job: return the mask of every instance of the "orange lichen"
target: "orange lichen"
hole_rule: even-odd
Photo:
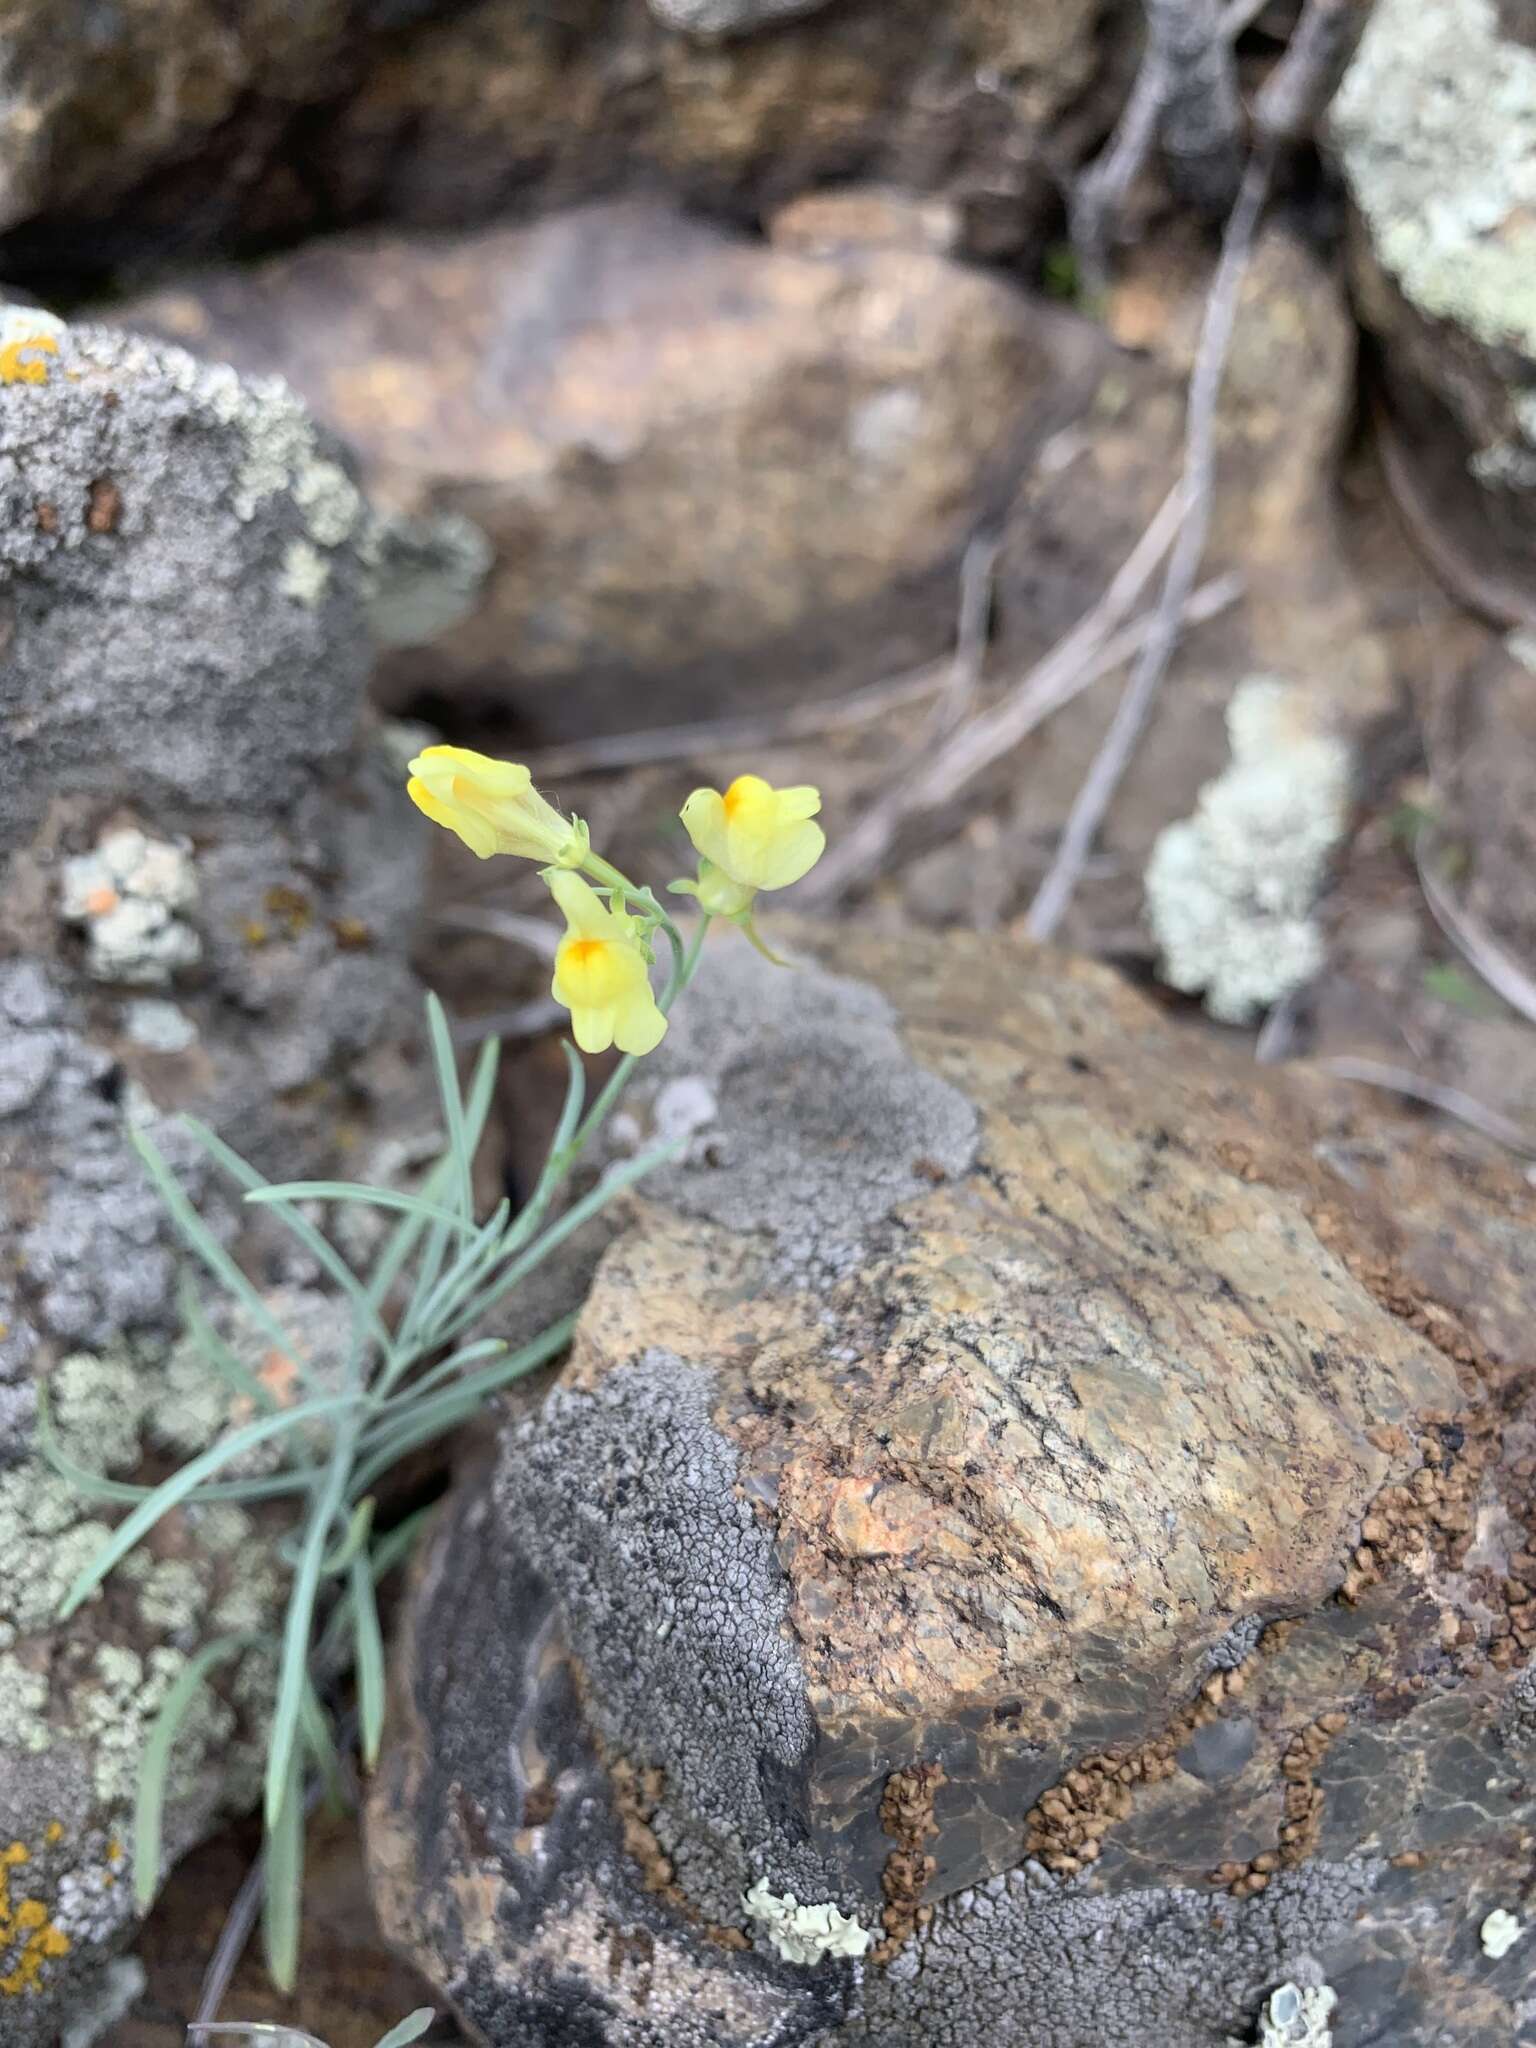
[[[39,386],[47,381],[48,367],[41,357],[58,355],[58,342],[47,334],[35,334],[21,337],[0,348],[0,384],[24,383]]]
[[[0,1994],[8,1997],[39,1990],[45,1964],[68,1953],[71,1945],[68,1937],[53,1921],[43,1901],[31,1897],[12,1902],[12,1872],[31,1861],[30,1850],[18,1839],[0,1851],[0,1954],[11,1966],[0,1975]],[[55,1821],[46,1832],[49,1841],[62,1837],[62,1826]]]

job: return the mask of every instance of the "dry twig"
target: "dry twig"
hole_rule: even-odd
[[[1166,86],[1164,62],[1156,43],[1149,42],[1123,111],[1106,145],[1075,182],[1069,204],[1069,230],[1082,288],[1094,296],[1106,289],[1109,281],[1108,251],[1115,239],[1128,196],[1145,165],[1156,137]],[[1229,0],[1220,17],[1220,35],[1230,46],[1259,14],[1266,0]]]
[[[1523,1155],[1536,1157],[1536,1137],[1511,1120],[1460,1090],[1404,1069],[1369,1059],[1339,1055],[1319,1060],[1316,1065],[1340,1078],[1377,1087],[1431,1106]]]
[[[1151,630],[1104,741],[1073,804],[1055,857],[1027,914],[1026,928],[1032,937],[1048,940],[1059,926],[1097,832],[1135,750],[1177,644],[1184,607],[1198,571],[1208,538],[1214,486],[1216,413],[1241,288],[1280,152],[1311,120],[1342,36],[1337,24],[1352,0],[1309,0],[1286,53],[1266,83],[1254,113],[1258,141],[1224,231],[1219,262],[1207,299],[1187,402],[1183,479],[1184,519],[1169,562]]]
[[[528,755],[530,768],[543,784],[568,776],[677,761],[776,744],[870,723],[897,709],[941,693],[953,674],[953,656],[867,685],[832,700],[801,705],[783,711],[639,730],[553,746]]]
[[[1426,829],[1418,834],[1413,845],[1420,884],[1435,922],[1486,984],[1526,1020],[1536,1024],[1536,980],[1483,925],[1461,906],[1433,864],[1433,831]]]
[[[1232,204],[1243,173],[1243,114],[1230,42],[1225,38],[1216,0],[1142,0],[1148,24],[1149,50],[1161,73],[1157,128],[1174,190],[1208,214],[1220,215]]]

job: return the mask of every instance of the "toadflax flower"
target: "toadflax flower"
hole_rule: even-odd
[[[653,1050],[667,1031],[667,1022],[651,990],[646,954],[637,935],[637,920],[605,905],[591,885],[577,874],[560,869],[544,877],[567,921],[567,932],[557,948],[552,990],[555,1000],[570,1010],[575,1041],[584,1052],[599,1053],[616,1044],[621,1052],[640,1056]]]
[[[820,791],[808,785],[776,790],[759,776],[745,775],[736,778],[723,793],[707,788],[696,789],[682,807],[680,817],[701,859],[698,882],[683,886],[712,915],[741,918],[749,911],[757,890],[783,888],[803,877],[820,857],[826,842],[822,829],[811,821],[820,809]]]
[[[530,771],[522,765],[495,759],[469,749],[448,745],[430,746],[410,762],[409,797],[428,818],[454,832],[480,859],[499,853],[512,854],[564,869],[578,868],[588,856],[589,838],[585,825],[558,812],[533,786]]]

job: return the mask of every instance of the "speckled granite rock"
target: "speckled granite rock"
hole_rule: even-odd
[[[426,1564],[401,1667],[395,1743],[373,1801],[374,1868],[384,1921],[487,2041],[659,2044],[674,2037],[647,2009],[649,1956],[707,1958],[755,2002],[694,2026],[701,2042],[1080,2048],[1214,2048],[1252,2037],[1262,2003],[1286,1981],[1333,1985],[1335,2041],[1471,2048],[1534,2038],[1526,1957],[1484,1958],[1475,1931],[1493,1905],[1526,1912],[1536,1783],[1518,1672],[1536,1641],[1536,1464],[1517,1300],[1536,1306],[1536,1260],[1507,1250],[1510,1211],[1530,1222],[1532,1191],[1499,1169],[1411,1170],[1337,1086],[1272,1079],[1182,1041],[1105,972],[978,939],[885,940],[799,933],[825,967],[779,977],[738,947],[704,976],[647,1079],[651,1121],[694,1128],[688,1159],[655,1180],[600,1265],[570,1365],[537,1414],[505,1429],[495,1481],[468,1481]],[[777,1898],[838,1908],[876,1937],[868,1957],[782,1970],[741,1895],[761,1883]],[[495,1585],[504,1604],[464,1626],[466,1588]],[[792,2001],[793,1985],[842,2002],[836,2023]],[[1501,1266],[1493,1301],[1469,1268],[1479,1246]]]
[[[382,1148],[431,1131],[417,1094],[419,999],[404,956],[421,877],[396,771],[361,716],[364,505],[292,393],[209,372],[181,354],[94,327],[56,334],[43,381],[0,389],[0,616],[7,639],[0,831],[0,2029],[7,2048],[49,2048],[125,1937],[132,1912],[128,1831],[137,1763],[151,1715],[204,1639],[269,1626],[285,1579],[258,1519],[231,1506],[172,1515],[69,1625],[54,1622],[60,1598],[121,1511],[85,1498],[40,1458],[35,1439],[36,1384],[46,1378],[62,1439],[78,1461],[121,1477],[164,1470],[224,1429],[231,1398],[179,1337],[176,1246],[159,1200],[126,1141],[129,1120],[150,1128],[215,1227],[234,1243],[242,1222],[173,1115],[194,1110],[272,1174],[334,1170],[345,1153],[389,1170]],[[171,1781],[168,1849],[185,1849],[229,1802],[251,1796],[271,1672],[255,1651],[227,1667],[190,1717]],[[335,1312],[306,1263],[254,1233],[243,1242],[273,1307],[320,1370],[339,1344]],[[307,597],[284,592],[285,564],[301,548],[320,569]],[[228,1333],[254,1370],[274,1367],[265,1342],[233,1324]]]
[[[1380,335],[1387,368],[1412,418],[1415,386],[1434,394],[1460,428],[1470,469],[1491,494],[1496,512],[1530,541],[1536,522],[1536,227],[1536,24],[1518,0],[1384,0],[1373,11],[1330,114],[1331,131],[1354,207],[1356,292],[1363,317]]]
[[[583,0],[559,13],[514,0],[251,0],[233,17],[214,0],[178,0],[105,12],[91,37],[61,34],[55,0],[7,0],[0,122],[0,272],[19,282],[109,280],[181,253],[256,246],[376,220],[449,228],[642,187],[745,220],[807,188],[862,176],[957,199],[974,245],[1018,251],[1052,230],[1059,172],[1107,126],[1134,59],[1123,0],[1046,0],[1022,10],[991,0],[657,0]]]
[[[687,718],[868,681],[947,649],[960,554],[978,523],[999,511],[1036,448],[1086,403],[1108,352],[1095,329],[927,248],[841,244],[822,253],[764,246],[650,203],[585,207],[532,226],[453,238],[351,238],[248,269],[216,273],[130,307],[122,315],[247,372],[279,370],[359,453],[369,491],[416,530],[450,527],[490,557],[460,566],[458,604],[430,601],[412,618],[391,578],[386,634],[403,643],[379,674],[388,701],[423,692],[517,719],[520,732],[543,738]]]

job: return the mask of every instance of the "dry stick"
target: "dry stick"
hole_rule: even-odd
[[[1056,855],[1028,912],[1025,929],[1036,939],[1049,939],[1059,926],[1101,822],[1127,768],[1177,644],[1183,608],[1203,557],[1210,526],[1214,478],[1216,410],[1241,287],[1281,146],[1309,130],[1343,40],[1353,0],[1309,0],[1288,48],[1259,97],[1254,121],[1260,138],[1224,232],[1220,258],[1207,300],[1188,398],[1183,476],[1187,514],[1172,553],[1153,625],[1106,737],[1073,804]]]
[[[1432,864],[1431,830],[1418,833],[1414,849],[1419,880],[1435,922],[1489,987],[1529,1022],[1536,1023],[1536,980],[1486,928],[1460,905]]]
[[[953,656],[865,686],[829,701],[793,707],[788,711],[646,729],[550,747],[529,756],[529,766],[543,783],[565,776],[691,759],[695,756],[770,745],[872,722],[892,710],[940,693],[953,672]]]
[[[1225,35],[1216,0],[1143,0],[1150,47],[1161,72],[1157,127],[1174,190],[1208,214],[1221,215],[1232,205],[1242,176],[1244,120],[1231,47]]]
[[[1408,1070],[1369,1059],[1333,1055],[1315,1062],[1320,1068],[1341,1078],[1381,1088],[1430,1105],[1518,1152],[1536,1157],[1536,1137],[1509,1119],[1456,1088],[1432,1080]]]
[[[1165,89],[1164,62],[1156,46],[1148,45],[1123,112],[1105,147],[1075,182],[1069,204],[1069,231],[1083,289],[1093,295],[1103,292],[1109,283],[1108,251],[1129,194],[1144,167],[1156,137]],[[1220,34],[1230,45],[1262,11],[1267,0],[1231,0],[1221,13]]]
[[[1103,818],[1128,765],[1177,643],[1184,608],[1204,554],[1210,526],[1215,450],[1215,414],[1241,285],[1270,180],[1271,156],[1264,151],[1251,162],[1224,235],[1220,262],[1207,301],[1188,399],[1183,479],[1184,516],[1171,556],[1150,631],[1105,738],[1071,807],[1058,849],[1027,914],[1026,931],[1037,940],[1050,939],[1061,921]]]
[[[1135,606],[1177,530],[1182,495],[1177,487],[1168,496],[1106,593],[1054,648],[1021,679],[994,709],[960,728],[931,758],[926,770],[913,778],[899,778],[820,863],[799,890],[800,903],[833,901],[873,874],[906,817],[937,806],[962,789],[975,769],[965,765],[979,752],[983,767],[1028,733],[1034,722],[1029,706],[1059,673],[1076,675]],[[988,736],[978,742],[978,728]]]

